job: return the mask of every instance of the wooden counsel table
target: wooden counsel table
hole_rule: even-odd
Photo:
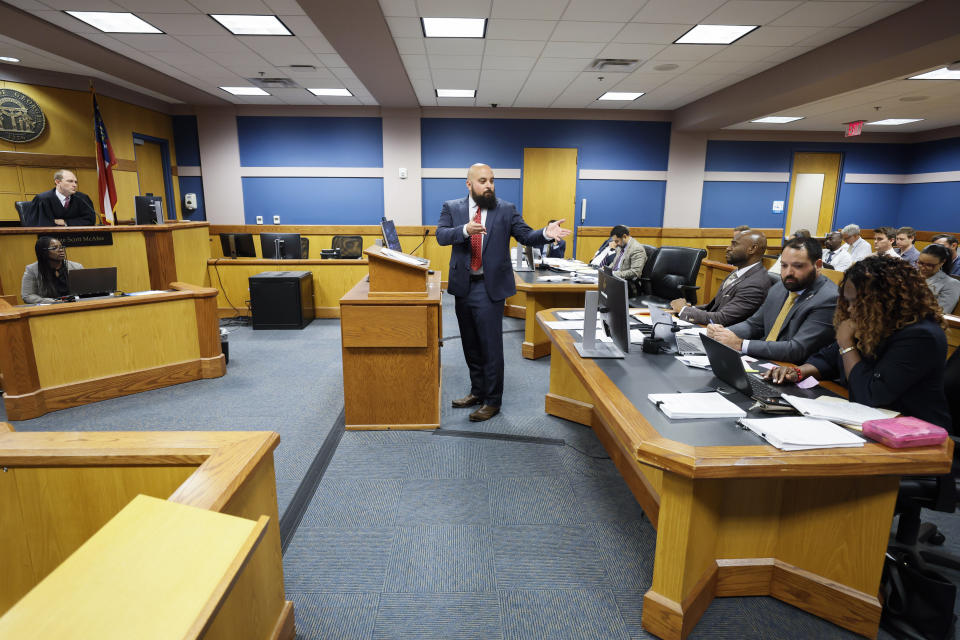
[[[369,277],[359,282],[340,301],[342,356],[346,429],[364,430],[385,429],[437,429],[440,425],[440,370],[441,306],[440,274],[422,266],[403,263],[381,254],[378,246],[364,251],[369,260]]]
[[[280,436],[271,432],[188,431],[84,432],[12,432],[9,424],[0,422],[0,465],[4,471],[0,489],[0,564],[5,570],[0,585],[0,637],[69,640],[124,638],[204,638],[208,640],[292,640],[295,634],[293,604],[285,599],[273,457]]]
[[[35,244],[38,237],[44,235],[57,235],[67,248],[67,258],[86,267],[117,267],[118,289],[124,291],[141,291],[167,288],[174,281],[204,285],[206,276],[206,260],[210,257],[209,222],[172,222],[167,224],[76,227],[0,228],[0,294],[19,294],[25,267],[36,261]]]
[[[249,277],[265,271],[308,271],[312,273],[315,318],[335,318],[340,316],[339,300],[368,272],[368,259],[339,259],[331,260],[309,259],[283,260],[243,258],[212,258],[207,261],[210,285],[218,289],[217,310],[220,317],[229,317],[249,313]]]
[[[572,307],[584,308],[585,291],[597,290],[597,283],[549,282],[537,281],[541,276],[564,275],[549,271],[530,271],[526,272],[514,272],[518,294],[525,296],[523,316],[516,316],[509,311],[510,304],[505,314],[513,317],[523,317],[525,321],[524,330],[524,340],[522,344],[522,357],[529,359],[536,359],[549,355],[551,351],[550,339],[536,320],[536,314],[546,309]]]
[[[700,390],[712,380],[711,373],[686,367],[671,356],[630,352],[623,360],[584,360],[578,355],[571,332],[544,328],[553,343],[549,394],[545,401],[547,413],[592,427],[657,531],[653,582],[644,599],[642,627],[661,638],[685,639],[714,597],[769,595],[870,638],[877,634],[881,608],[877,595],[901,475],[949,473],[953,442],[934,447],[895,450],[870,442],[861,448],[785,452],[768,445],[754,433],[738,428],[732,420],[669,420],[647,400],[647,394]],[[554,320],[553,312],[540,312],[538,322]],[[733,399],[746,408],[752,403],[745,398]]]
[[[204,378],[221,377],[225,372],[225,359],[221,350],[215,304],[216,290],[174,281],[173,290],[134,296],[89,299],[70,303],[14,307],[0,300],[0,372],[5,380],[3,398],[9,420],[23,420],[37,417],[51,411]]]

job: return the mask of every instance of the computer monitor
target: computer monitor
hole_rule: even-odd
[[[144,196],[135,196],[135,221],[137,225],[163,224],[164,220],[162,202],[162,197],[148,194]]]
[[[606,335],[612,339],[615,346],[624,354],[628,353],[630,341],[629,324],[629,308],[628,285],[626,280],[614,275],[608,266],[598,270],[598,310]]]
[[[399,252],[402,252],[402,248],[398,236],[395,226],[393,221],[382,217],[381,226],[383,237],[387,247],[391,250]]]
[[[301,250],[301,239],[300,234],[294,233],[261,233],[260,237],[262,258],[267,259],[300,259],[302,255]]]
[[[255,258],[256,256],[253,234],[248,233],[219,233],[223,253],[224,257],[235,258],[241,257],[246,258]]]

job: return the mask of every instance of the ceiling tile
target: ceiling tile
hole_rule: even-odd
[[[527,57],[515,56],[505,57],[485,55],[482,61],[482,69],[485,71],[504,70],[529,71],[537,61],[537,57]]]
[[[228,31],[214,20],[206,15],[198,14],[173,14],[143,13],[138,16],[167,33],[175,36],[184,35],[229,35]]]
[[[670,44],[695,25],[689,24],[656,24],[630,23],[625,26],[614,39],[615,42],[646,44]]]
[[[428,55],[433,56],[460,55],[482,55],[484,51],[484,39],[454,38],[425,38],[425,45]]]
[[[409,69],[428,69],[429,67],[428,61],[426,55],[402,54],[401,57],[405,66]]]
[[[414,0],[378,0],[384,16],[391,17],[417,17],[419,14]]]
[[[481,69],[482,55],[438,55],[434,56],[428,55],[429,63],[432,69]]]
[[[567,5],[569,0],[493,0],[491,18],[553,20],[559,19]]]
[[[548,57],[594,58],[603,48],[605,43],[554,42],[548,42],[541,55]]]
[[[694,73],[719,74],[727,75],[732,74],[744,76],[756,74],[769,66],[761,62],[729,61],[715,61],[712,59],[698,64],[693,70]]]
[[[842,37],[851,33],[857,29],[850,27],[830,27],[818,29],[818,33],[799,42],[800,45],[817,47]]]
[[[273,14],[280,16],[285,16],[302,15],[305,13],[296,0],[263,0]],[[166,0],[163,7],[166,9]]]
[[[309,49],[314,53],[334,54],[336,51],[326,38],[322,36],[318,37],[300,37],[299,40]]]
[[[419,10],[419,16],[428,17],[448,17],[481,18],[490,17],[491,0],[417,0],[417,6]]]
[[[191,0],[191,4],[197,7],[200,11],[210,14],[270,14],[269,7],[261,0]]]
[[[137,13],[154,11],[160,8],[155,0],[115,0],[116,4],[120,5],[128,11]],[[164,0],[162,7],[162,13],[196,13],[198,9],[185,0]],[[72,4],[75,8],[76,3]]]
[[[347,67],[347,65],[343,59],[337,54],[316,54],[316,58],[325,66],[332,69],[337,68]]]
[[[559,22],[551,37],[551,41],[592,42],[605,42],[610,40],[622,29],[622,24],[615,22],[589,22],[564,20]]]
[[[730,0],[705,18],[703,22],[707,24],[752,25],[766,25],[803,3],[796,0]]]
[[[443,107],[471,107],[476,105],[475,98],[437,98],[436,101],[437,105]]]
[[[299,16],[291,15],[293,16],[282,16],[281,20],[295,36],[304,37],[323,37],[323,35],[314,23],[312,19],[305,15]]]
[[[727,0],[650,0],[633,18],[633,22],[652,23],[697,24],[722,5]]]
[[[425,54],[426,52],[423,38],[394,38],[399,54]]]
[[[25,11],[33,13],[33,12],[44,11],[50,8],[46,5],[41,3],[36,0],[6,0],[8,5],[9,4]]]
[[[120,42],[143,52],[173,52],[182,51],[184,48],[181,42],[172,36],[160,34],[110,34],[110,38]]]
[[[568,71],[583,72],[594,59],[590,58],[581,59],[579,58],[561,58],[541,57],[534,67],[535,71]]]
[[[508,56],[539,56],[543,50],[546,43],[541,41],[503,40],[488,40],[486,44],[485,51],[485,55]]]
[[[637,59],[642,61],[652,58],[665,49],[664,45],[658,44],[639,44],[613,43],[608,45],[599,53],[599,57],[608,58],[618,58]]]
[[[73,10],[96,11],[123,11],[120,5],[109,0],[82,0],[82,6],[78,8],[78,4],[76,0],[43,0],[43,4],[50,8],[57,10]]]
[[[818,33],[819,29],[812,27],[788,27],[764,26],[746,35],[731,46],[747,45],[752,46],[791,46]]]
[[[433,69],[432,74],[435,87],[445,89],[476,89],[479,77],[479,69],[475,70],[455,69]]]
[[[61,27],[73,33],[82,35],[89,34],[102,35],[101,31],[69,15],[59,11],[38,11],[33,14],[51,23]],[[158,25],[154,25],[163,30],[169,32]]]
[[[298,40],[292,37],[240,36],[239,39],[251,49],[259,54],[271,64],[285,66],[296,64],[316,64],[317,57]]]
[[[531,107],[546,107],[560,95],[570,82],[576,79],[579,74],[575,72],[533,72],[529,77],[514,103],[514,106]]]
[[[711,61],[726,62],[752,62],[765,60],[782,51],[783,49],[776,47],[752,46],[740,45],[739,42],[728,47],[710,58]]]
[[[599,2],[592,0],[571,0],[563,15],[563,20],[588,20],[625,22],[630,20],[645,3],[645,0],[606,0]]]
[[[725,48],[724,45],[670,45],[662,50],[654,59],[673,62],[697,60],[704,60],[721,51]]]
[[[872,7],[874,2],[834,2],[810,1],[803,4],[782,16],[772,23],[775,26],[820,26],[824,27],[831,26],[848,19]]]
[[[386,20],[391,32],[394,37],[423,37],[423,31],[421,23],[418,18],[404,17],[387,17]]]
[[[839,24],[838,26],[862,27],[901,11],[913,5],[911,2],[883,2],[855,15]]]
[[[486,39],[523,40],[541,40],[545,41],[549,38],[557,23],[556,21],[527,20],[505,20],[491,19],[488,23],[486,35]]]
[[[181,47],[185,45],[201,53],[249,53],[250,49],[241,41],[237,37],[230,35],[219,35],[215,36],[179,36],[175,39],[181,43]]]

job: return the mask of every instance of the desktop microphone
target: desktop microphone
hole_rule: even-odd
[[[669,325],[673,333],[677,332],[680,328],[670,323],[660,321],[653,324],[651,328],[651,335],[649,338],[645,337],[642,344],[642,352],[647,353],[656,354],[664,352],[669,348],[666,339],[655,337],[656,330],[657,326],[664,325]]]
[[[422,239],[420,244],[418,244],[416,248],[415,248],[411,251],[408,253],[412,254],[422,246],[425,241],[426,238],[429,234],[429,228],[424,231],[423,239]]]

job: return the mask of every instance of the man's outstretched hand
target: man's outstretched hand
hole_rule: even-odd
[[[560,219],[548,225],[545,230],[545,235],[552,240],[557,240],[571,234],[572,230],[561,228],[560,226],[566,219]]]

